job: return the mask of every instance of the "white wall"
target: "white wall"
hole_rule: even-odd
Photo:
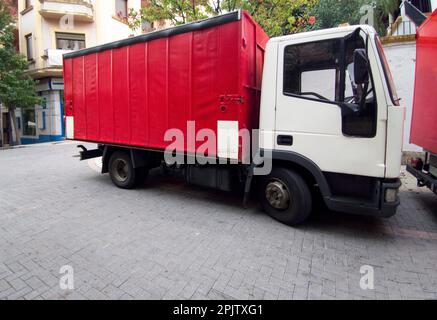
[[[95,0],[94,4],[96,31],[97,37],[97,41],[96,45],[100,45],[106,43],[123,39],[128,38],[132,33],[128,25],[118,20],[116,15],[115,6],[115,0]],[[132,8],[138,11],[141,7],[141,0],[128,0],[128,9]],[[139,30],[133,35],[138,35],[141,30]]]
[[[401,43],[385,45],[384,50],[386,54],[394,80],[397,89],[398,95],[401,99],[401,104],[407,108],[406,121],[404,131],[404,144],[403,151],[422,151],[422,149],[415,145],[409,144],[413,104],[416,58],[416,42],[408,42],[406,43]]]

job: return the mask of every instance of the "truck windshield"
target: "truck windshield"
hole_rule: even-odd
[[[390,69],[379,37],[375,34],[375,39],[377,46],[378,53],[382,64],[385,77],[390,96],[393,104],[397,106],[399,106],[399,100],[396,89]]]

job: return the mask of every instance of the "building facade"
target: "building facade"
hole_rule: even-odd
[[[141,0],[18,0],[18,39],[20,52],[27,57],[29,64],[29,74],[38,81],[36,89],[42,100],[42,104],[34,108],[17,110],[18,125],[21,133],[21,144],[28,144],[63,140],[65,131],[64,124],[64,100],[63,96],[64,88],[62,74],[62,55],[73,50],[77,50],[118,40],[132,36],[142,31],[134,32],[127,25],[126,18],[130,9],[140,10],[141,6]]]
[[[405,154],[420,152],[423,150],[419,147],[410,143],[410,137],[413,105],[416,62],[416,31],[418,27],[417,23],[413,18],[409,16],[407,6],[405,0],[401,2],[400,13],[388,30],[387,37],[381,38],[384,44],[384,48],[397,89],[398,95],[401,99],[401,104],[407,108],[404,132],[404,141],[403,150]],[[409,2],[425,17],[437,9],[437,0],[414,0]]]

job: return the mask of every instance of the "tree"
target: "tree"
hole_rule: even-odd
[[[359,24],[362,14],[359,9],[364,5],[368,3],[368,0],[322,0],[318,1],[309,14],[316,17],[316,23],[308,29],[320,29],[336,27],[341,24],[347,23],[351,24]]]
[[[366,6],[373,8],[371,14],[373,13],[373,23],[375,28],[381,35],[385,35],[388,24],[393,23],[394,17],[394,13],[399,9],[400,1],[398,0],[319,0],[312,10],[310,14],[316,16],[316,23],[308,29],[319,29],[336,27],[341,24],[345,23],[354,24],[359,24],[361,19],[365,13],[360,9]]]
[[[185,24],[186,23],[207,18],[209,13],[213,12],[208,0],[149,0],[146,5],[138,11],[131,9],[128,16],[128,23],[131,29],[135,30],[139,28],[143,22],[152,22],[165,20],[169,20],[175,25]]]
[[[386,35],[387,27],[392,25],[394,22],[394,15],[399,9],[400,4],[401,0],[373,0],[372,3],[375,9],[375,27],[380,35]]]
[[[309,23],[309,17],[308,13],[318,0],[272,0],[266,1],[260,0],[256,1],[240,0],[149,0],[148,5],[143,8],[139,11],[131,10],[129,16],[129,26],[134,30],[140,27],[142,22],[150,22],[163,20],[167,20],[171,21],[173,25],[177,25],[240,9],[246,9],[270,36],[276,36],[298,32],[306,28]]]
[[[267,33],[271,37],[284,35],[301,32],[310,26],[310,11],[316,4],[318,0],[296,0],[292,1],[288,0],[280,0],[260,1],[242,1],[242,8],[248,11]]]
[[[10,13],[10,9],[6,2],[1,1],[0,4],[0,101],[7,109],[13,122],[17,143],[21,142],[15,113],[16,107],[23,108],[33,107],[36,104],[40,103],[40,99],[36,96],[35,89],[35,82],[25,72],[28,66],[26,58],[17,53],[14,44],[13,24],[14,20]]]
[[[399,8],[400,3],[399,0],[377,0],[376,5],[378,9],[382,12],[380,13],[387,15],[389,18],[389,22],[391,25],[394,21],[394,17],[393,15]]]

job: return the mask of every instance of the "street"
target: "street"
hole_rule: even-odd
[[[413,177],[403,172],[402,203],[396,216],[387,220],[320,211],[299,228],[292,228],[278,223],[262,212],[256,202],[251,203],[249,209],[244,209],[238,196],[186,185],[170,177],[161,177],[160,171],[154,172],[144,187],[130,191],[120,190],[113,186],[108,175],[101,175],[95,160],[81,162],[73,156],[78,154],[77,143],[65,142],[55,144],[51,143],[0,151],[0,299],[437,299],[437,197],[426,189],[418,189]],[[74,290],[63,290],[60,286],[60,268],[69,265],[74,271]],[[364,265],[374,268],[374,290],[364,290],[360,287],[361,269]]]

